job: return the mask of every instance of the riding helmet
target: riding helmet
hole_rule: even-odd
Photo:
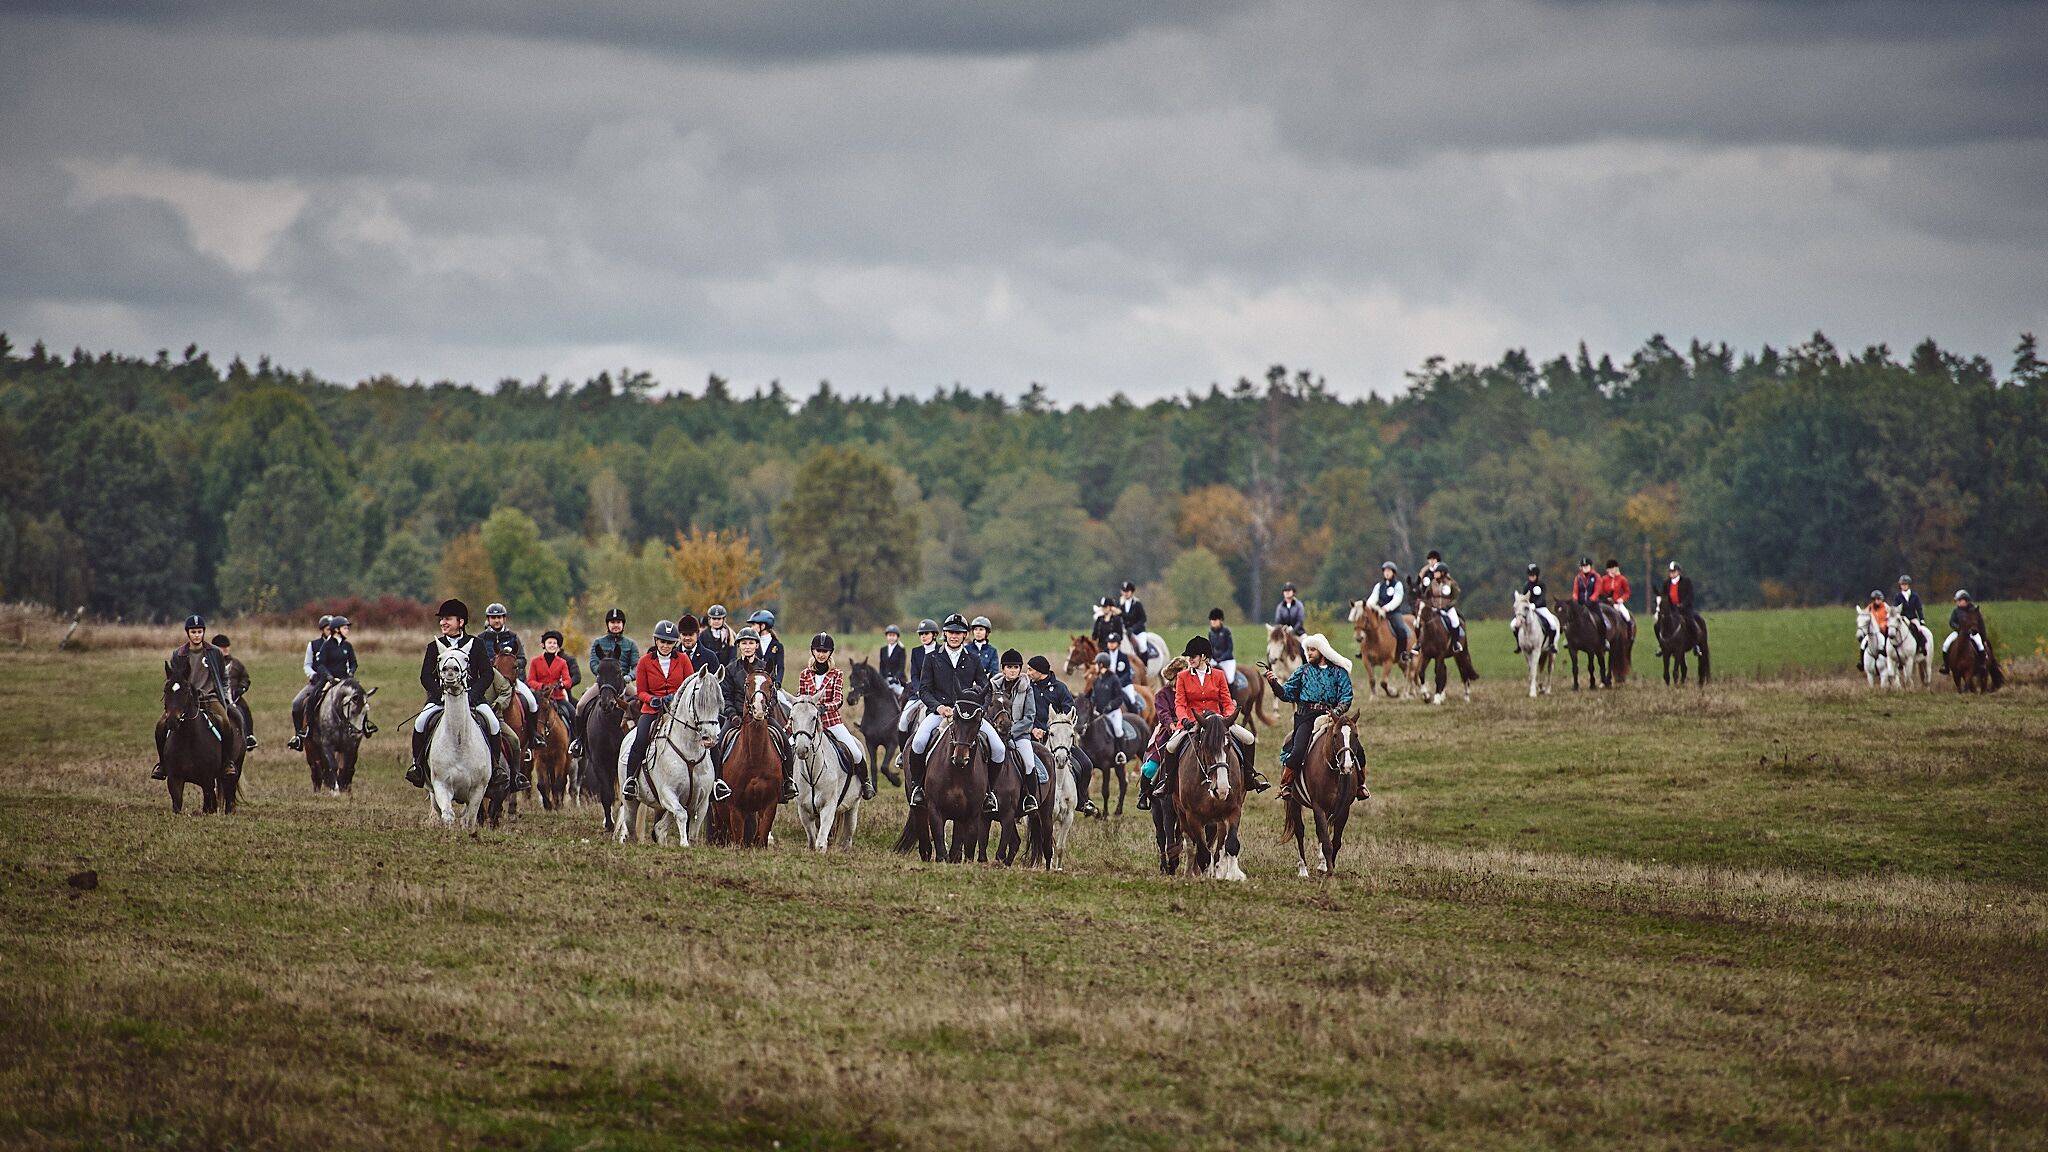
[[[351,626],[348,617],[337,615],[332,618],[332,628],[337,630]]]
[[[559,644],[566,644],[566,640],[560,631],[552,629],[548,629],[542,633],[540,639],[544,643],[549,639],[553,639]]]
[[[968,631],[969,626],[964,618],[957,612],[951,614],[945,619],[942,630],[947,633],[964,633]]]
[[[201,615],[197,613],[187,616],[184,627],[188,630],[196,628],[203,630],[206,626],[206,619]]]
[[[917,626],[918,635],[937,634],[940,630],[937,622],[929,618],[922,618]]]
[[[509,615],[507,608],[501,603],[493,602],[486,607],[485,614],[487,618],[494,616],[503,617]]]
[[[1618,560],[1613,558],[1609,558],[1604,565],[1605,568],[1619,568],[1620,564]]]
[[[1282,584],[1282,591],[1296,591],[1296,585],[1290,581]]]
[[[1398,568],[1392,560],[1384,560],[1379,567],[1383,571],[1388,571],[1390,570],[1398,572]]]
[[[1226,616],[1220,607],[1214,607],[1209,611],[1208,618],[1213,621],[1222,621]]]
[[[811,651],[824,651],[828,653],[833,652],[837,646],[833,637],[828,632],[819,632],[811,639],[810,646]]]
[[[743,628],[736,636],[736,643],[749,640],[759,643],[761,638],[759,633],[753,627]]]
[[[1680,564],[1676,560],[1668,561],[1668,570],[1672,572],[1677,572],[1681,570]]]
[[[1536,576],[1540,574],[1540,570],[1538,564],[1530,563],[1526,569],[1527,574],[1531,576]]]
[[[1034,655],[1026,664],[1032,670],[1048,676],[1052,675],[1052,668],[1048,659],[1042,655]]]
[[[1112,643],[1120,643],[1124,638],[1124,633],[1120,630],[1112,630],[1105,633],[1103,639],[1105,644]]]
[[[1883,591],[1874,589],[1870,593],[1868,599],[1873,600],[1878,600],[1883,598]]]
[[[1024,662],[1022,655],[1017,649],[1011,648],[1004,651],[1000,657],[1000,667],[1022,667]]]
[[[1136,588],[1135,584],[1127,579],[1122,583],[1121,588],[1122,591],[1135,593]]]
[[[318,627],[324,630],[332,628],[333,616],[324,614],[319,618]]]
[[[626,619],[625,615],[621,609],[617,607],[611,607],[605,614],[604,619],[604,623],[608,624],[613,622],[617,622],[622,624],[626,623]]]
[[[1960,602],[1970,599],[1969,593],[1965,590],[1959,588],[1954,595],[1953,599]]]
[[[466,624],[469,614],[469,610],[463,600],[452,598],[441,603],[436,613],[437,618],[455,617],[460,619]]]
[[[1426,553],[1426,559],[1432,561],[1442,561],[1442,556],[1440,551],[1432,549]]]
[[[970,623],[971,627],[976,627],[992,629],[993,625],[988,617],[984,615],[977,615]]]
[[[653,638],[658,641],[680,642],[680,632],[675,623],[667,620],[659,620],[653,628]]]
[[[700,630],[701,624],[694,615],[684,612],[675,623],[679,633],[686,634],[694,634]]]
[[[216,647],[226,651],[231,645],[230,638],[224,634],[217,634],[211,639],[211,643]]]
[[[884,633],[886,635],[901,636],[901,631],[899,627],[892,623],[885,628]]]
[[[1593,562],[1590,556],[1582,556],[1580,563],[1580,567],[1591,567]]]
[[[1111,597],[1103,596],[1097,603],[1096,607],[1101,608],[1110,608],[1116,606],[1114,601]]]
[[[1196,656],[1207,657],[1213,655],[1213,646],[1206,636],[1196,636],[1189,639],[1184,647],[1182,656],[1191,658]]]
[[[775,624],[775,614],[766,609],[759,609],[749,616],[747,623],[772,628]]]
[[[1910,586],[1913,582],[1910,575],[1901,575],[1897,581],[1901,584]]]
[[[707,611],[706,615],[708,619],[716,621],[726,619],[728,615],[726,607],[721,604],[713,604]]]
[[[1111,663],[1110,656],[1106,653],[1099,653],[1095,658],[1095,662],[1098,667],[1106,668],[1110,667]]]

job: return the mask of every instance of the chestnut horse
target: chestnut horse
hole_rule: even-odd
[[[511,685],[517,678],[520,669],[518,657],[508,651],[498,653],[492,661],[497,680],[502,680],[505,704],[500,712],[500,742],[508,764],[518,765],[522,763],[525,751],[521,743],[526,714],[523,701]],[[505,817],[517,818],[518,803],[522,792],[508,791],[487,796],[480,814],[481,820],[492,827],[499,827]],[[498,692],[498,685],[495,679],[492,690]]]
[[[1981,613],[1975,604],[1962,609],[1963,619],[1955,640],[1950,644],[1943,658],[1945,668],[1954,681],[1957,692],[1989,693],[2003,687],[2004,681],[2003,672],[1995,659]],[[1984,648],[1978,649],[1975,637],[1984,637]]]
[[[1195,853],[1190,873],[1233,882],[1247,879],[1237,860],[1240,852],[1239,827],[1246,791],[1240,749],[1230,734],[1228,721],[1214,713],[1205,715],[1182,742],[1178,755],[1176,788],[1173,800],[1179,842],[1191,842]]]
[[[1296,841],[1300,863],[1297,875],[1306,879],[1310,874],[1305,848],[1304,808],[1313,812],[1320,849],[1318,873],[1334,874],[1345,831],[1358,790],[1356,782],[1366,767],[1353,742],[1358,715],[1355,711],[1331,720],[1310,744],[1304,761],[1284,795],[1286,833]]]
[[[783,764],[772,729],[771,714],[778,700],[772,682],[765,672],[748,676],[747,701],[738,728],[722,760],[722,778],[731,791],[730,799],[714,803],[709,829],[711,842],[753,847],[766,846],[782,794]]]
[[[1392,626],[1383,613],[1370,607],[1361,599],[1353,599],[1349,615],[1361,660],[1366,666],[1365,698],[1371,698],[1376,687],[1392,700],[1398,698],[1406,692],[1405,671],[1397,655],[1398,645]],[[1397,692],[1395,686],[1398,682],[1403,687]]]

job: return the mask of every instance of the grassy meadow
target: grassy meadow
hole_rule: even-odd
[[[595,810],[529,811],[513,826],[473,838],[425,827],[426,799],[399,780],[403,717],[418,705],[414,643],[365,644],[379,722],[353,797],[316,797],[282,740],[297,663],[281,645],[250,653],[260,736],[238,815],[171,817],[163,788],[146,780],[160,653],[99,638],[87,652],[13,651],[0,666],[0,1143],[22,1148],[751,1147],[2026,1148],[2048,1146],[2048,726],[2048,604],[1988,605],[2016,683],[1995,697],[1867,690],[1848,674],[1854,617],[1846,609],[1712,614],[1717,683],[1703,692],[1652,685],[1526,700],[1501,622],[1473,629],[1483,679],[1472,703],[1366,705],[1375,800],[1357,810],[1338,877],[1298,881],[1270,793],[1247,810],[1244,886],[1159,878],[1143,814],[1081,825],[1069,873],[926,865],[889,853],[904,810],[893,788],[867,808],[856,852],[820,858],[787,841],[758,853],[605,843]],[[1050,652],[1064,637],[1042,632],[997,640]]]

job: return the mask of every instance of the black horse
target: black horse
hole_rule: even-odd
[[[904,737],[899,728],[902,706],[880,671],[862,657],[849,663],[850,682],[847,698],[849,702],[857,700],[861,703],[859,729],[871,763],[883,777],[900,786],[903,780],[890,770],[903,745]]]
[[[1128,763],[1142,760],[1144,751],[1150,741],[1151,731],[1144,720],[1125,712],[1124,719],[1127,730],[1132,734],[1120,740],[1116,737],[1108,717],[1096,712],[1089,697],[1081,695],[1076,698],[1076,720],[1080,730],[1081,750],[1089,762],[1100,769],[1102,774],[1102,800],[1098,817],[1105,818],[1110,814],[1110,784],[1113,777],[1118,788],[1114,815],[1122,815],[1129,787]]]
[[[620,750],[634,721],[633,696],[626,689],[622,672],[616,659],[600,660],[594,671],[596,698],[585,720],[584,756],[581,770],[586,794],[596,798],[603,810],[605,833],[615,832],[619,798],[618,758]]]
[[[224,710],[217,716],[205,707],[193,685],[187,653],[182,649],[166,661],[159,730],[163,733],[160,750],[173,812],[182,814],[186,784],[195,784],[203,790],[203,813],[233,812],[237,800],[239,773],[235,770],[243,739],[236,723]]]
[[[1687,654],[1697,654],[1699,686],[1705,687],[1710,677],[1710,656],[1706,623],[1701,616],[1671,610],[1661,598],[1656,605],[1655,631],[1663,664],[1664,683],[1682,685],[1688,680]]]
[[[1559,605],[1557,612],[1563,641],[1571,662],[1574,692],[1579,690],[1579,656],[1582,651],[1587,657],[1587,688],[1612,687],[1608,642],[1605,629],[1605,620],[1597,614],[1597,609],[1575,600],[1566,600]]]

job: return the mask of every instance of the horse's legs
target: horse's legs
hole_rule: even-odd
[[[1347,796],[1329,817],[1330,835],[1325,846],[1328,871],[1333,875],[1337,869],[1337,859],[1341,851],[1344,833],[1351,811],[1351,799]]]
[[[1334,871],[1335,851],[1333,843],[1332,817],[1319,806],[1314,808],[1314,818],[1321,857],[1319,870],[1326,874]],[[1348,798],[1340,803],[1348,804]]]
[[[1299,878],[1306,878],[1310,875],[1305,848],[1306,830],[1302,820],[1301,806],[1297,800],[1290,794],[1286,800],[1286,824],[1293,829],[1293,837],[1296,842],[1299,865],[1297,874]]]
[[[181,777],[174,772],[168,777],[167,786],[174,814],[181,814],[184,807],[184,790],[185,784]]]
[[[1580,690],[1578,650],[1567,646],[1569,658],[1572,670],[1573,689],[1574,693]]]

